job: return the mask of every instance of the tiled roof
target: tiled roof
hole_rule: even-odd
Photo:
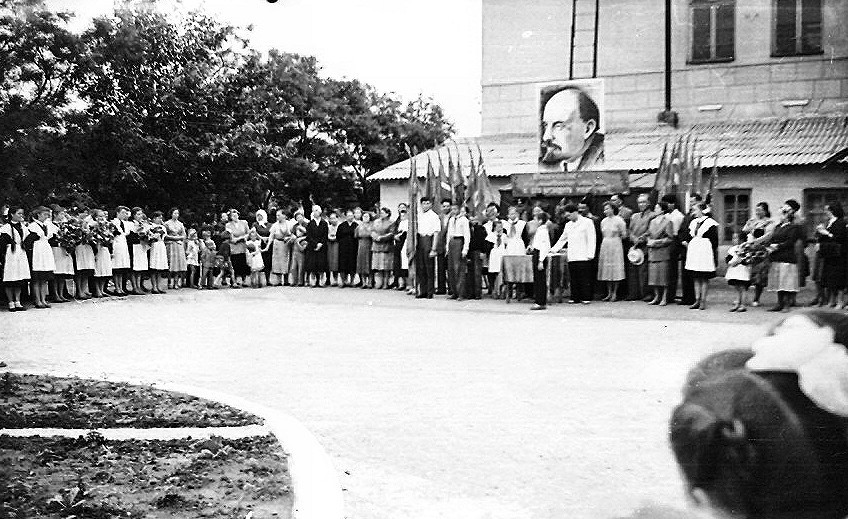
[[[771,119],[698,123],[690,127],[676,129],[663,125],[611,130],[607,132],[605,142],[605,163],[596,169],[650,171],[657,168],[661,152],[666,142],[670,145],[680,137],[688,134],[698,139],[696,154],[702,156],[704,166],[712,166],[714,153],[719,150],[718,167],[799,165],[822,164],[841,151],[848,149],[848,113],[785,119]],[[476,144],[481,147],[488,175],[492,177],[501,177],[513,174],[537,172],[537,147],[535,134],[484,136],[471,139],[459,139],[457,143],[462,156],[463,166],[467,168],[469,162],[468,147],[472,147],[476,159]],[[406,160],[374,174],[369,179],[386,180],[408,178],[410,161]],[[436,160],[435,149],[418,155],[418,172],[421,177],[426,173],[427,152]],[[446,148],[440,149],[444,162],[448,159]],[[451,145],[451,151],[455,159],[455,151]]]

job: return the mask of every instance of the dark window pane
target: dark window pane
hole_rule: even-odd
[[[817,52],[821,51],[822,22],[821,11],[821,0],[801,0],[802,4],[801,37],[801,52]]]
[[[733,4],[724,4],[717,7],[716,24],[716,41],[715,58],[720,59],[729,59],[734,57],[734,43],[735,9]]]
[[[711,59],[710,46],[710,7],[708,6],[693,6],[692,11],[692,18],[693,22],[692,33],[692,61],[708,60]]]
[[[781,55],[794,54],[796,51],[796,2],[799,0],[776,0],[775,53]]]

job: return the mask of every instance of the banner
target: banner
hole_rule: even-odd
[[[578,171],[558,173],[518,174],[511,175],[512,193],[514,197],[533,197],[537,196],[554,197],[581,196],[589,194],[600,195],[611,195],[629,192],[629,171],[624,170],[616,171]]]

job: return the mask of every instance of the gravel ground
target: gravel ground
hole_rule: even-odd
[[[708,352],[749,343],[780,317],[755,308],[744,314],[727,313],[728,291],[713,295],[718,302],[705,311],[631,303],[551,306],[547,312],[529,313],[529,304],[480,301],[415,300],[396,292],[333,289],[277,288],[260,290],[179,291],[160,296],[66,304],[49,310],[0,315],[0,358],[16,369],[49,369],[205,386],[244,397],[294,415],[311,430],[333,458],[345,489],[347,516],[354,518],[606,518],[628,514],[645,503],[682,507],[681,487],[666,440],[667,421],[687,368]]]

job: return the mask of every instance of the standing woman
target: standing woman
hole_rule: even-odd
[[[271,249],[271,269],[270,284],[273,286],[287,285],[292,251],[290,238],[291,232],[287,217],[285,213],[281,208],[276,211],[276,221],[271,227],[269,233],[269,238],[272,242]]]
[[[58,243],[54,243],[52,247],[55,267],[53,281],[50,285],[50,291],[51,299],[57,303],[62,303],[70,301],[70,294],[67,294],[67,280],[74,278],[74,260],[70,253]],[[67,220],[68,216],[66,211],[61,207],[57,205],[52,205],[52,219],[47,223],[54,236],[58,235],[60,225],[64,224]]]
[[[149,227],[147,223],[143,210],[139,207],[134,207],[131,212],[132,218],[132,227],[130,233],[132,267],[131,281],[132,289],[132,294],[139,295],[144,295],[143,278],[148,271],[149,267],[147,251],[149,247],[148,238]]]
[[[821,262],[819,285],[823,290],[822,296],[818,303],[820,307],[827,304],[835,308],[841,305],[840,298],[841,291],[846,287],[846,228],[842,206],[838,203],[830,203],[826,207],[827,222],[818,225],[815,230],[815,234],[819,248],[817,262]]]
[[[391,219],[391,210],[387,207],[380,208],[380,217],[373,222],[371,235],[372,239],[371,254],[372,252],[372,269],[374,273],[374,285],[376,289],[388,288],[390,275],[393,269],[394,252],[392,247],[394,239],[394,223]]]
[[[399,217],[396,224],[396,231],[394,235],[395,261],[395,277],[397,286],[397,290],[406,290],[407,284],[407,278],[409,275],[409,257],[406,249],[406,242],[409,230],[409,221],[407,215],[407,208],[406,204],[400,204],[398,208],[399,213]]]
[[[800,225],[795,222],[795,213],[800,209],[800,205],[793,198],[785,202],[781,210],[781,218],[769,240],[768,249],[770,253],[771,265],[769,275],[769,290],[778,292],[778,304],[768,310],[776,312],[789,309],[792,305],[794,296],[799,290],[799,280],[798,257],[796,250],[799,242],[803,240],[803,232]]]
[[[340,280],[339,269],[339,248],[338,235],[339,219],[337,211],[330,212],[328,220],[328,240],[327,251],[328,273],[327,285],[337,286]]]
[[[176,207],[170,210],[170,218],[164,225],[166,231],[165,238],[165,244],[167,251],[167,259],[169,266],[168,288],[180,289],[182,285],[188,269],[186,258],[185,241],[187,237],[186,229],[183,223],[179,220],[180,212]]]
[[[603,238],[600,246],[598,272],[598,281],[607,282],[607,296],[602,301],[612,302],[617,301],[618,284],[625,279],[625,271],[623,245],[623,241],[627,236],[627,227],[625,221],[618,214],[618,207],[607,201],[603,206],[603,211],[605,216],[600,225]]]
[[[246,246],[246,242],[250,229],[247,221],[239,219],[239,212],[235,209],[230,209],[229,214],[230,221],[225,225],[226,231],[230,232],[231,253],[230,258],[234,274],[234,279],[233,288],[241,288],[245,283],[247,277],[250,273],[250,269],[247,263]]]
[[[167,233],[163,220],[164,214],[160,211],[154,211],[152,214],[152,220],[149,232],[149,244],[150,242],[148,265],[151,277],[152,293],[157,294],[161,294],[165,292],[161,289],[161,277],[169,271],[168,256],[168,251],[165,240]]]
[[[654,295],[649,304],[655,305],[666,306],[668,297],[667,290],[669,282],[671,255],[671,248],[675,236],[673,224],[669,214],[672,208],[667,202],[661,201],[655,205],[654,217],[649,222],[647,241],[649,269],[648,274],[648,285],[654,290]],[[706,292],[703,299],[706,300]]]
[[[3,282],[8,302],[9,311],[24,311],[25,309],[20,300],[21,291],[30,278],[30,271],[26,253],[23,247],[24,240],[30,232],[24,222],[24,209],[18,206],[10,206],[8,214],[8,221],[0,227],[0,247],[3,252]]]
[[[131,275],[131,258],[128,239],[133,227],[132,223],[128,221],[130,214],[130,209],[125,206],[118,206],[116,210],[116,217],[112,222],[117,230],[113,241],[112,258],[113,283],[115,286],[115,291],[116,295],[122,296],[126,295],[125,286],[126,276]]]
[[[270,278],[271,272],[273,251],[270,245],[271,224],[268,221],[268,216],[265,210],[260,209],[255,212],[255,221],[252,228],[256,230],[261,242],[261,255],[263,262],[263,269],[260,275],[264,277],[266,285],[270,285]]]
[[[682,243],[687,247],[686,255],[685,270],[689,272],[695,281],[695,288],[696,302],[689,308],[705,310],[708,293],[708,283],[716,274],[718,242],[718,223],[706,214],[707,204],[703,202],[698,202],[692,208],[693,218],[689,226],[690,241]]]
[[[357,245],[356,230],[358,225],[354,218],[354,213],[352,209],[345,212],[345,220],[339,224],[336,233],[337,240],[339,245],[339,286],[353,285],[357,262]]]
[[[371,266],[371,249],[372,241],[371,234],[372,230],[371,213],[366,211],[362,213],[362,220],[356,228],[355,233],[358,244],[356,262],[356,271],[360,278],[361,288],[372,288],[370,279],[372,267]]]
[[[94,275],[95,263],[95,255],[91,240],[91,229],[94,224],[92,217],[86,210],[80,209],[77,218],[83,232],[83,241],[75,246],[76,274],[76,293],[77,299],[84,300],[92,298],[90,290],[90,279]]]
[[[106,288],[108,281],[113,275],[112,259],[111,250],[113,247],[115,232],[114,225],[108,221],[108,213],[103,210],[96,210],[93,212],[96,226],[95,231],[96,239],[94,240],[95,254],[94,287],[94,297],[101,298],[106,295]]]
[[[27,240],[32,242],[31,282],[32,296],[35,308],[47,308],[51,306],[46,300],[48,289],[48,283],[54,278],[55,262],[50,242],[54,235],[48,223],[51,212],[47,207],[39,206],[32,213],[33,220],[29,226],[29,233]]]
[[[313,205],[310,220],[307,225],[307,248],[305,254],[305,265],[304,269],[307,275],[306,284],[312,287],[324,286],[321,282],[322,274],[327,271],[327,249],[328,235],[329,231],[327,222],[323,220],[321,207],[317,205]]]
[[[746,237],[744,247],[752,258],[750,278],[754,288],[754,297],[751,305],[755,307],[759,306],[759,300],[763,291],[768,285],[770,262],[766,247],[775,228],[775,223],[772,219],[768,204],[760,201],[755,207],[755,216],[746,222],[742,230]]]

